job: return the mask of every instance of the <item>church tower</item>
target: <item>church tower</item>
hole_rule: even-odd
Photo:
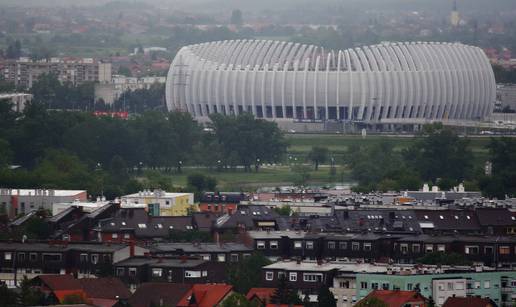
[[[459,25],[460,21],[460,17],[459,13],[457,9],[457,4],[456,0],[454,0],[453,9],[450,16],[450,22],[453,27],[457,27]]]

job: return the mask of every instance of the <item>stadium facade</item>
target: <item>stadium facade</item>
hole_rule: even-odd
[[[198,119],[205,118],[211,113],[236,114],[247,112],[253,113],[256,117],[285,122],[299,123],[342,122],[417,124],[435,121],[478,121],[491,114],[494,106],[496,86],[493,72],[488,59],[480,48],[457,43],[388,43],[338,51],[328,50],[317,46],[288,42],[261,40],[230,40],[184,46],[176,55],[169,70],[166,87],[166,99],[169,110],[186,110]]]

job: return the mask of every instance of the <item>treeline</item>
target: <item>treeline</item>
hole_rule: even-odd
[[[96,117],[86,112],[49,111],[40,102],[29,105],[22,114],[14,113],[5,101],[0,103],[0,163],[3,167],[0,173],[0,186],[87,189],[93,195],[104,194],[111,197],[140,189],[142,181],[134,180],[145,171],[154,170],[180,172],[184,165],[204,166],[210,168],[232,168],[242,164],[248,172],[253,165],[257,170],[261,163],[278,163],[286,149],[286,143],[282,133],[274,123],[256,119],[251,114],[234,117],[214,116],[211,128],[204,128],[195,121],[189,113],[175,112],[168,113],[148,112],[128,120],[106,117]],[[149,184],[154,188],[168,188],[158,172],[154,172]],[[22,169],[10,170],[6,165],[21,165]]]
[[[516,140],[512,138],[492,138],[486,148],[489,152],[488,159],[492,164],[492,172],[487,174],[484,169],[484,161],[474,164],[474,158],[468,139],[460,137],[450,129],[444,127],[440,124],[426,126],[413,143],[407,148],[399,150],[391,143],[384,141],[368,146],[355,145],[350,147],[345,155],[344,162],[351,170],[351,177],[359,183],[354,189],[359,192],[417,190],[425,183],[439,186],[441,190],[448,190],[463,182],[467,190],[481,190],[485,196],[503,198],[516,195],[516,145]]]

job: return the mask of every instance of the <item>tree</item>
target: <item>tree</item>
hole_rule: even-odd
[[[196,199],[200,199],[203,192],[210,191],[215,191],[217,183],[216,179],[213,177],[204,175],[204,174],[197,173],[195,174],[188,175],[187,180],[187,190],[193,191],[195,193]]]
[[[480,175],[479,185],[483,193],[484,194],[489,197],[496,197],[503,200],[506,196],[510,197],[516,195],[516,187],[513,182],[516,182],[516,140],[503,137],[505,138],[492,138],[487,146],[489,153],[489,158],[492,164],[492,176]]]
[[[432,252],[424,255],[426,256],[417,259],[418,264],[419,263],[433,265],[471,265],[471,261],[468,260],[462,255],[454,252],[450,253],[436,252]]]
[[[5,167],[9,165],[12,159],[13,153],[8,142],[2,139],[0,139],[0,170]]]
[[[334,294],[330,291],[328,287],[322,286],[324,287],[319,288],[318,297],[318,306],[323,307],[336,307],[336,300]]]
[[[274,210],[277,213],[282,216],[290,216],[292,214],[292,210],[290,206],[288,205],[284,205],[280,207],[275,207]]]
[[[327,160],[329,152],[327,147],[313,146],[311,150],[308,155],[308,157],[314,164],[315,169],[317,172],[319,165],[319,164],[323,163]]]
[[[0,307],[8,307],[15,306],[17,302],[18,297],[16,293],[8,288],[6,284],[4,282],[0,282]]]
[[[469,140],[461,138],[451,130],[445,127],[441,124],[426,125],[422,132],[422,137],[406,150],[402,153],[410,168],[416,169],[423,180],[430,180],[436,183],[438,178],[451,180],[456,183],[462,181],[470,176],[472,171],[472,153],[470,148],[468,148]]]
[[[271,264],[271,261],[269,260],[260,253],[255,252],[250,256],[245,258],[238,263],[229,268],[229,283],[234,286],[235,290],[241,293],[246,293],[252,288],[257,286],[261,284],[261,273],[262,267]]]
[[[225,299],[221,305],[221,307],[259,307],[259,304],[255,302],[249,301],[247,299],[244,295],[234,292],[236,293],[231,294],[227,299]]]
[[[237,9],[235,9],[234,11],[233,9],[231,16],[230,23],[237,26],[242,26],[243,22],[243,15],[241,10]]]
[[[356,304],[355,307],[388,307],[390,306],[383,301],[382,300],[375,297],[367,297],[363,299]]]
[[[278,285],[274,292],[271,296],[270,301],[274,304],[302,304],[302,301],[294,290],[289,287],[287,281],[287,276],[282,276],[279,281]]]
[[[29,281],[25,275],[20,285],[20,303],[25,306],[38,306],[45,305],[45,296],[43,292],[37,288],[32,287]]]
[[[296,165],[292,167],[292,170],[296,175],[293,182],[295,186],[305,186],[310,178],[310,170],[311,170],[308,166],[304,165]]]

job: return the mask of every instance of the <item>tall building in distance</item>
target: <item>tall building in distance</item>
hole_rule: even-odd
[[[434,121],[474,122],[482,119],[492,113],[496,94],[496,86],[493,72],[488,59],[481,48],[455,43],[389,43],[337,51],[311,45],[287,42],[259,40],[233,40],[206,43],[182,47],[173,61],[167,78],[166,97],[169,110],[184,110],[201,119],[213,113],[231,114],[252,113],[257,117],[276,121],[284,128],[296,123],[306,126],[310,123],[357,122],[368,124],[422,124]]]
[[[457,4],[456,0],[454,0],[453,7],[450,17],[450,22],[453,27],[455,27],[459,26],[460,22],[460,16],[457,8]]]
[[[41,60],[35,61],[25,57],[14,60],[9,60],[3,63],[3,69],[2,74],[6,80],[14,83],[17,87],[22,88],[30,89],[42,74],[54,74],[62,83],[69,82],[74,85],[79,85],[85,82],[93,82],[106,83],[111,82],[111,63],[105,63],[101,61],[90,58],[73,59],[61,58],[52,58],[48,60]]]

